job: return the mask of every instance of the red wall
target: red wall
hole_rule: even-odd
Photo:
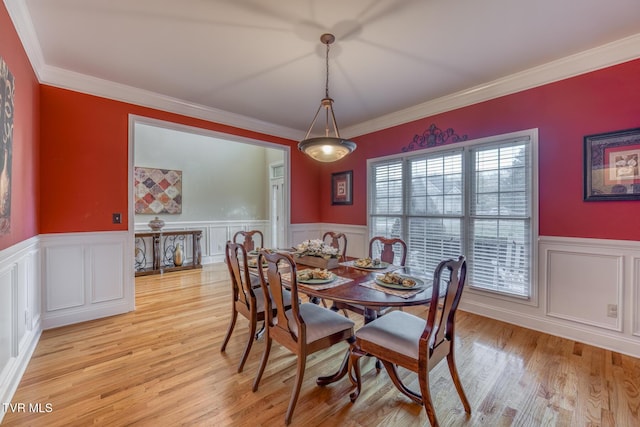
[[[38,186],[39,176],[38,148],[39,132],[39,84],[5,7],[4,3],[0,3],[0,55],[8,65],[9,70],[14,77],[15,89],[13,129],[11,192],[11,217],[10,230],[8,234],[0,236],[0,249],[5,249],[38,234],[38,200],[39,190]]]
[[[318,164],[305,157],[295,149],[295,142],[227,126],[47,86],[39,85],[3,4],[0,8],[0,52],[15,77],[16,89],[14,126],[12,185],[12,213],[10,234],[0,237],[0,250],[41,233],[123,230],[127,227],[128,199],[128,114],[134,114],[291,146],[292,223],[322,222],[366,225],[366,159],[397,153],[412,140],[414,135],[423,133],[432,123],[443,129],[450,128],[471,139],[531,128],[539,128],[539,231],[541,235],[640,240],[640,229],[637,225],[640,201],[583,202],[583,135],[640,127],[640,59],[522,92],[437,115],[356,138],[359,147],[354,154],[335,164]],[[354,204],[350,206],[331,206],[330,173],[345,170],[354,170]],[[112,212],[123,213],[123,225],[111,225]]]
[[[419,120],[356,138],[358,148],[352,155],[323,169],[321,179],[324,184],[322,197],[324,209],[321,222],[330,223],[366,224],[366,159],[398,153],[413,140],[414,135],[423,133],[432,123],[442,129],[453,128],[458,135],[468,135],[468,140],[532,128],[539,128],[539,235],[633,240],[640,240],[640,201],[583,202],[583,136],[591,134],[640,127],[640,59],[543,86]],[[354,170],[354,204],[350,206],[331,206],[329,184],[331,173],[350,169]]]
[[[133,114],[275,143],[292,146],[292,158],[291,185],[295,196],[292,218],[293,222],[318,222],[320,214],[319,198],[315,196],[318,180],[318,166],[303,156],[292,141],[218,124],[53,87],[42,85],[40,93],[41,99],[41,151],[42,155],[41,178],[41,202],[43,215],[40,220],[40,233],[84,232],[93,231],[127,230],[128,194],[128,115]],[[111,213],[122,212],[122,225],[112,225]]]

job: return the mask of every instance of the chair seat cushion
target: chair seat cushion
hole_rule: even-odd
[[[265,306],[264,293],[262,288],[254,288],[253,291],[256,298],[256,307],[257,313],[261,313],[265,310]],[[285,306],[291,306],[291,296],[290,291],[284,290],[283,295]],[[273,304],[273,308],[275,309],[275,304]]]
[[[356,337],[362,340],[368,341],[398,353],[408,356],[417,360],[419,356],[419,352],[418,348],[419,340],[426,327],[426,320],[408,313],[400,311],[392,311],[363,326],[363,327],[356,331]]]
[[[352,320],[330,310],[312,303],[304,303],[299,306],[299,312],[306,325],[306,340],[307,344],[311,343],[320,339],[345,330],[352,329],[355,324]],[[288,310],[286,313],[289,323],[290,330],[298,337],[298,328],[297,324],[293,318],[292,311]]]

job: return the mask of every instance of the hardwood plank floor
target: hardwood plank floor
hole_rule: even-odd
[[[251,387],[265,342],[255,342],[243,373],[235,373],[248,332],[246,319],[240,317],[225,354],[219,352],[231,312],[227,269],[222,263],[199,270],[136,278],[137,308],[135,312],[44,332],[12,403],[41,404],[42,412],[8,411],[2,423],[7,426],[68,426],[101,425],[117,426],[230,425],[282,425],[295,371],[295,358],[275,343],[259,390],[253,394]],[[458,345],[456,349],[459,370],[473,413],[467,417],[455,391],[445,362],[431,372],[432,390],[438,419],[443,426],[640,426],[640,359],[461,312],[457,319]],[[368,426],[429,426],[424,410],[396,391],[384,371],[376,375],[372,361],[363,360],[363,393],[354,405],[348,400],[351,386],[347,378],[328,387],[316,387],[314,378],[332,372],[340,364],[347,344],[311,355],[292,425],[309,427],[323,425]],[[416,391],[418,381],[405,372],[404,377]],[[420,314],[425,309],[417,308],[410,311]]]

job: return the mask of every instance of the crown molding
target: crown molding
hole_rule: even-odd
[[[640,57],[640,33],[635,35],[483,84],[342,129],[342,134],[348,138],[359,136],[474,104],[547,84],[635,59]],[[5,4],[36,75],[40,83],[183,115],[293,140],[301,140],[304,136],[304,132],[233,113],[184,101],[179,99],[50,66],[46,64],[24,0],[3,0]]]
[[[635,35],[625,38],[517,73],[480,85],[426,102],[343,129],[342,134],[349,138],[359,136],[449,111],[558,81],[635,59],[640,58],[640,33]]]
[[[277,125],[245,116],[189,102],[149,91],[78,73],[73,72],[56,67],[45,65],[40,70],[41,83],[106,98],[196,118],[266,134],[294,140],[300,139],[305,135],[301,131]]]

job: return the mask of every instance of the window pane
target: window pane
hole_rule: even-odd
[[[407,265],[428,272],[432,272],[441,260],[449,258],[456,258],[462,253],[461,248],[461,219],[431,218],[410,218],[408,224],[408,229],[409,238],[407,242],[409,254],[407,261]]]
[[[529,246],[529,223],[524,221],[497,220],[476,220],[472,222],[473,234],[471,252],[469,259],[471,266],[470,282],[473,286],[492,290],[521,295],[528,295],[529,269],[528,260],[530,260]]]

